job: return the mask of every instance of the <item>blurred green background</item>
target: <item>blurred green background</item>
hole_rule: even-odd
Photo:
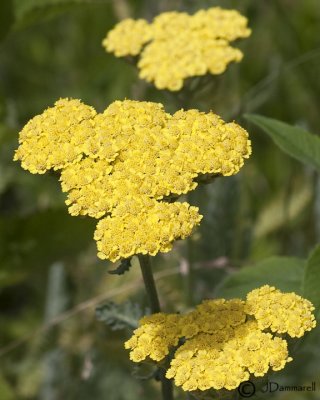
[[[320,240],[320,179],[315,171],[282,153],[264,133],[244,120],[243,113],[254,112],[299,125],[316,134],[320,132],[320,7],[319,0],[233,0],[208,1],[190,0],[5,0],[0,5],[0,400],[23,399],[60,400],[131,400],[160,398],[158,383],[147,378],[147,372],[131,363],[122,342],[130,335],[129,329],[115,330],[95,318],[95,308],[106,301],[132,302],[114,313],[123,313],[135,320],[148,307],[136,261],[124,276],[110,275],[111,263],[98,261],[93,239],[94,221],[88,218],[76,218],[68,216],[57,178],[54,174],[33,176],[12,161],[20,130],[26,122],[62,97],[79,98],[101,111],[115,100],[127,98],[162,102],[167,110],[172,112],[182,107],[213,110],[227,120],[236,120],[248,129],[253,145],[253,155],[237,177],[218,179],[212,185],[201,188],[188,198],[194,204],[198,204],[204,217],[201,227],[188,242],[178,242],[171,253],[156,256],[154,267],[163,310],[182,311],[205,298],[225,295],[229,297],[241,295],[268,281],[284,289],[300,291],[303,261]],[[222,76],[212,77],[201,91],[190,92],[188,87],[178,96],[159,91],[139,80],[134,66],[105,52],[101,45],[102,40],[116,22],[128,16],[150,18],[165,10],[194,11],[216,5],[240,10],[249,20],[252,36],[236,44],[246,55],[241,63],[230,66]],[[274,399],[320,399],[320,336],[318,327],[299,344],[292,363],[284,370],[274,375],[272,380],[289,384],[308,384],[317,380],[318,391],[313,393],[275,393]],[[189,273],[186,253],[194,271]],[[142,312],[133,303],[143,304]],[[178,390],[175,398],[185,398]],[[267,393],[260,398],[274,397]]]

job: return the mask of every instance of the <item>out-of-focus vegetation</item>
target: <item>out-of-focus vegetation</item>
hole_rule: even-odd
[[[184,311],[192,288],[193,302],[216,296],[243,296],[248,290],[269,282],[284,290],[302,292],[316,282],[315,278],[303,279],[306,262],[313,278],[319,275],[318,251],[309,256],[320,239],[320,185],[319,172],[284,153],[255,125],[242,118],[245,113],[257,113],[296,125],[319,135],[320,74],[320,0],[231,1],[171,0],[7,0],[0,2],[0,324],[0,400],[26,399],[129,400],[158,398],[158,384],[146,378],[149,372],[131,365],[122,343],[130,333],[123,326],[133,326],[140,315],[135,303],[147,305],[138,267],[134,264],[123,276],[110,275],[111,263],[98,261],[93,236],[94,222],[87,218],[74,218],[68,215],[56,175],[33,176],[12,161],[19,130],[27,121],[62,97],[79,98],[101,111],[114,100],[127,98],[161,101],[170,112],[183,106],[215,111],[225,119],[235,119],[247,127],[253,143],[253,155],[237,177],[216,180],[213,184],[201,188],[190,197],[193,204],[199,204],[204,218],[201,226],[189,243],[177,242],[174,252],[155,258],[155,274],[163,308],[167,311]],[[159,91],[139,80],[134,66],[105,53],[100,42],[118,20],[128,16],[149,18],[164,10],[186,10],[190,12],[214,5],[237,9],[249,18],[252,36],[238,44],[245,54],[242,63],[230,66],[224,75],[210,78],[201,90],[193,91],[191,83],[179,96]],[[320,328],[315,328],[295,351],[294,360],[287,368],[270,378],[275,381],[298,385],[320,380]],[[95,316],[95,308],[105,301],[128,302],[121,308],[98,309],[99,322]],[[318,399],[320,391],[306,394],[299,393],[297,399]],[[189,280],[185,259],[187,254],[192,260],[194,270]],[[294,398],[294,394],[277,392],[273,396],[278,399]],[[114,314],[122,316],[125,323],[111,322]],[[113,324],[113,330],[99,320]],[[177,390],[176,398],[184,398]]]

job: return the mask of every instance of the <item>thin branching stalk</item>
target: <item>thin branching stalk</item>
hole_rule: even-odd
[[[160,304],[154,279],[152,269],[150,258],[148,255],[138,255],[141,270],[144,282],[144,283],[149,300],[151,311],[152,313],[156,313],[160,312]]]
[[[146,255],[138,255],[141,270],[146,290],[149,300],[151,311],[152,313],[156,313],[161,311],[159,299],[153,275],[151,263],[150,256]],[[166,369],[161,369],[159,376],[161,381],[162,389],[162,396],[163,400],[173,400],[173,395],[172,382],[165,377]]]

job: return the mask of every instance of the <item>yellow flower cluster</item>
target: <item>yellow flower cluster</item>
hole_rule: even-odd
[[[168,89],[172,91],[177,91],[181,89],[186,78],[208,74],[222,74],[230,62],[240,62],[243,56],[240,50],[230,46],[229,42],[249,36],[251,32],[247,25],[247,19],[235,10],[227,10],[216,7],[206,10],[201,10],[192,15],[182,12],[165,12],[156,17],[152,23],[140,19],[138,20],[126,19],[117,24],[114,29],[109,32],[103,41],[103,45],[108,52],[112,52],[118,57],[142,54],[138,63],[140,71],[140,78],[153,82],[158,89]]]
[[[218,335],[201,333],[189,340],[177,350],[166,375],[169,379],[174,378],[175,384],[182,387],[184,391],[205,390],[214,389],[218,390],[223,388],[230,390],[237,388],[241,382],[248,380],[251,374],[257,377],[265,376],[270,367],[274,370],[282,369],[292,358],[288,357],[287,342],[279,338],[273,338],[271,334],[262,332],[258,328],[256,322],[251,321],[232,329],[218,332]]]
[[[253,315],[257,321],[260,329],[269,329],[273,332],[282,333],[287,333],[292,337],[302,337],[306,331],[309,331],[314,328],[316,323],[313,316],[312,311],[315,309],[311,302],[294,293],[282,293],[274,287],[271,287],[267,285],[248,293],[246,305],[247,307],[246,311],[249,315]]]
[[[99,257],[114,261],[136,254],[152,254],[169,251],[174,241],[189,236],[201,219],[197,208],[185,203],[169,203],[169,201],[196,188],[198,176],[235,175],[252,152],[247,132],[235,123],[226,123],[213,113],[202,113],[196,110],[179,111],[172,115],[165,112],[161,104],[127,100],[114,102],[102,113],[98,114],[93,108],[83,104],[78,100],[63,99],[56,102],[54,107],[48,109],[42,114],[32,119],[21,131],[19,140],[20,145],[13,159],[22,161],[22,167],[33,173],[43,173],[50,169],[61,170],[61,188],[68,196],[66,201],[71,215],[85,215],[102,220],[98,223],[95,238],[98,243]]]
[[[129,349],[133,349],[130,353],[130,359],[135,362],[139,362],[144,360],[148,357],[155,361],[162,361],[169,353],[170,348],[178,345],[179,337],[179,316],[176,314],[168,314],[158,313],[143,317],[140,321],[140,327],[135,330],[135,335],[130,338],[125,344],[125,348]]]
[[[126,258],[138,253],[143,254],[148,254],[153,256],[159,252],[167,252],[171,250],[174,242],[178,238],[183,239],[191,235],[193,229],[200,221],[202,217],[198,213],[198,208],[189,206],[189,203],[172,203],[158,202],[154,200],[149,200],[150,208],[140,208],[133,199],[129,199],[118,206],[112,215],[105,218],[99,221],[94,237],[97,242],[99,252],[98,255],[101,259],[107,258],[113,260],[121,258]]]
[[[218,390],[223,388],[230,390],[237,388],[241,382],[248,380],[251,376],[262,377],[270,370],[277,371],[283,369],[287,362],[292,360],[288,353],[287,341],[280,336],[285,333],[298,337],[315,327],[316,323],[312,313],[313,307],[309,301],[293,293],[282,293],[273,287],[267,285],[248,293],[246,302],[239,299],[226,300],[222,299],[203,301],[195,310],[183,315],[158,313],[141,319],[139,328],[134,331],[134,335],[125,343],[125,348],[130,349],[130,357],[133,362],[140,362],[148,358],[157,362],[164,360],[171,350],[172,357],[166,375],[168,379],[174,379],[176,385],[187,391],[204,391],[212,388]]]
[[[127,18],[117,25],[113,30],[109,32],[107,39],[104,39],[103,44],[108,52],[113,52],[116,57],[121,57],[129,55],[135,56],[139,54],[144,44],[149,41],[152,37],[151,30],[150,26],[147,21],[142,19],[134,20],[130,18]],[[119,40],[121,40],[121,46],[119,46]]]
[[[33,173],[43,174],[50,169],[58,170],[80,160],[84,151],[83,145],[86,139],[86,131],[91,129],[91,123],[96,114],[95,110],[92,107],[85,105],[78,100],[60,100],[55,103],[55,107],[49,108],[39,115],[30,120],[21,131],[19,137],[19,141],[20,145],[15,154],[14,160],[21,160],[23,168]]]

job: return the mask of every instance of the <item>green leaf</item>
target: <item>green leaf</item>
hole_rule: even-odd
[[[122,275],[130,269],[132,265],[131,264],[131,259],[132,259],[131,257],[127,259],[122,259],[119,265],[116,269],[109,271],[109,274],[118,275]]]
[[[293,292],[300,294],[302,290],[301,290],[304,271],[305,261],[297,258],[275,256],[262,261],[252,266],[242,268],[240,271],[236,272],[225,279],[217,291],[219,297],[231,298],[236,297],[245,298],[247,293],[266,284],[271,285],[285,292],[295,291]]]
[[[303,296],[310,300],[316,308],[316,313],[319,314],[320,302],[320,245],[318,245],[311,254],[308,259],[305,269],[303,287]]]
[[[140,309],[142,308],[137,304],[129,301],[122,304],[116,304],[110,301],[96,308],[96,318],[111,327],[112,330],[120,330],[125,328],[136,329],[138,326],[138,322],[141,317],[147,313]]]
[[[316,136],[301,128],[292,126],[283,122],[273,119],[257,115],[247,114],[246,113],[245,118],[260,127],[263,131],[267,133],[279,147],[283,151],[299,161],[312,166],[315,168],[320,170],[320,137]]]
[[[6,0],[0,2],[0,41],[5,37],[14,21],[14,17],[13,6],[12,0]]]

